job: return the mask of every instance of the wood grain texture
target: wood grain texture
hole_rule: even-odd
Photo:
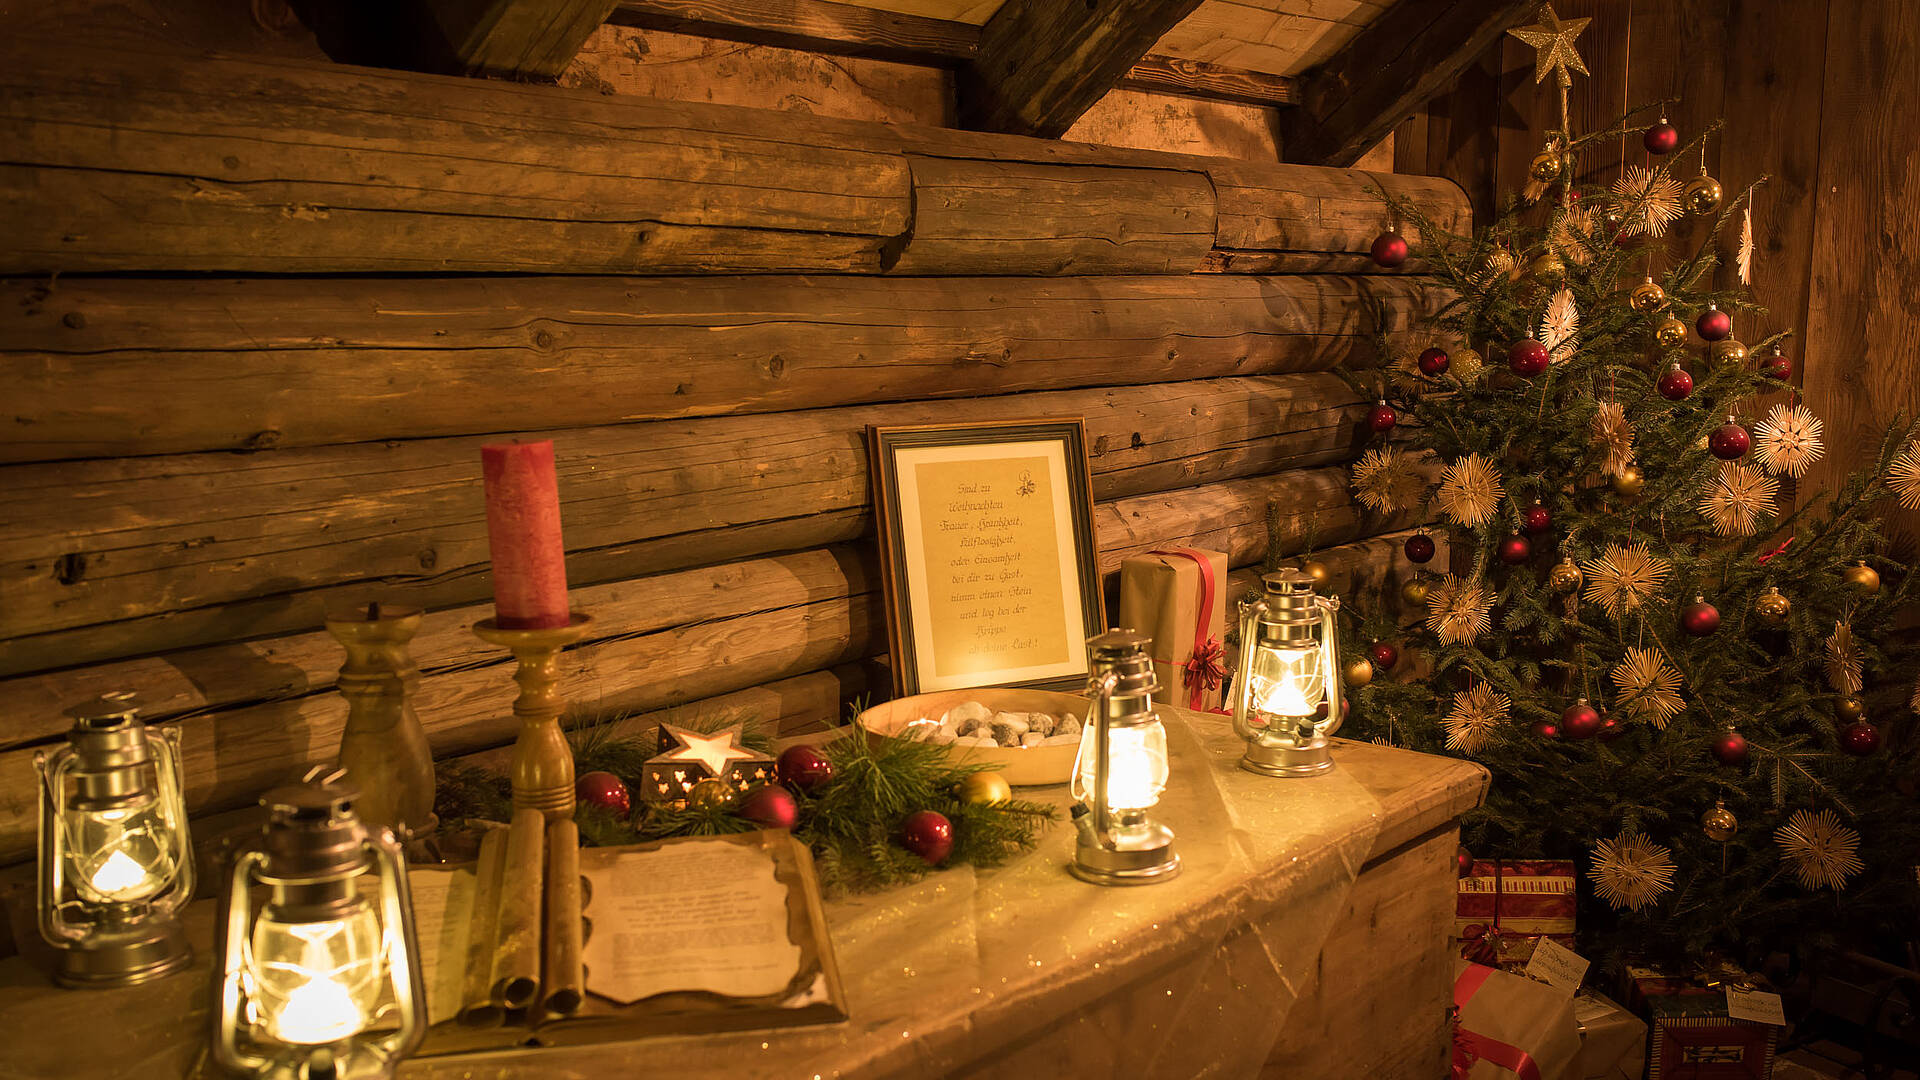
[[[1204,0],[1198,8],[1156,44],[1155,53],[1280,75],[1295,75],[1331,57],[1389,5],[1387,0],[1316,0],[1308,6],[1293,0]]]
[[[1122,87],[1256,105],[1293,105],[1300,99],[1295,79],[1261,72],[1246,71],[1184,58],[1148,55],[1135,64],[1119,82]]]
[[[0,282],[0,368],[9,386],[0,461],[300,446],[491,432],[505,425],[542,429],[1108,385],[1315,371],[1371,358],[1378,334],[1397,342],[1442,299],[1417,278],[1207,276],[1027,279],[725,278],[254,279],[226,280],[86,279]],[[497,407],[499,387],[515,378],[538,378],[542,392],[522,397],[509,418]]]
[[[983,27],[979,54],[961,72],[957,87],[960,124],[973,129],[1052,138],[1060,136],[1142,59],[1162,36],[1198,6],[1199,0],[1104,0],[1091,4],[1076,0],[1006,0]]]
[[[1431,100],[1395,131],[1395,171],[1444,177],[1458,184],[1468,196],[1476,227],[1492,224],[1498,208],[1495,188],[1494,165],[1499,136],[1496,124],[1502,45],[1495,41],[1463,69],[1453,84]]]
[[[969,61],[978,54],[980,37],[978,25],[828,0],[618,0],[610,21],[627,26],[822,52],[912,63]]]
[[[616,0],[413,0],[422,5],[437,39],[431,48],[445,53],[455,71],[504,77],[554,77],[564,70],[586,38],[607,21]]]
[[[1062,138],[1066,140],[1270,163],[1279,160],[1274,108],[1131,89],[1123,84],[1096,102]]]
[[[1336,272],[1379,272],[1366,254],[1372,242],[1389,224],[1385,203],[1372,191],[1410,195],[1431,210],[1435,224],[1451,232],[1463,232],[1471,225],[1471,208],[1461,187],[1445,178],[1295,166],[1263,167],[1222,163],[1211,172],[1219,200],[1215,247],[1207,269],[1241,273],[1261,273],[1282,270]],[[1339,237],[1338,250],[1323,254],[1313,249],[1315,237]],[[1420,241],[1419,230],[1404,222],[1402,231],[1411,243]],[[1419,270],[1418,261],[1411,261],[1399,273]],[[1329,182],[1334,175],[1344,176],[1344,182]]]
[[[1537,5],[1531,0],[1402,0],[1352,38],[1338,54],[1309,71],[1301,80],[1300,107],[1281,114],[1281,146],[1287,161],[1342,166],[1351,165],[1422,104],[1449,85],[1511,26]]]

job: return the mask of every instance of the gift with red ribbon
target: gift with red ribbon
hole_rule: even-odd
[[[1455,938],[1462,958],[1508,969],[1525,967],[1539,939],[1546,936],[1571,949],[1574,944],[1576,897],[1574,863],[1564,860],[1477,860],[1458,883]]]
[[[1152,638],[1151,652],[1161,688],[1154,700],[1196,710],[1219,711],[1227,666],[1224,644],[1227,560],[1225,554],[1191,547],[1153,551],[1127,559],[1121,565],[1119,624]]]
[[[1566,991],[1483,965],[1460,961],[1456,966],[1451,1080],[1563,1080],[1580,1050],[1572,997]]]

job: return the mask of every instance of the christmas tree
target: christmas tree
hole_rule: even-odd
[[[1831,930],[1911,932],[1920,849],[1919,750],[1906,710],[1920,708],[1913,659],[1891,631],[1914,578],[1889,552],[1876,515],[1894,499],[1920,506],[1920,448],[1911,429],[1894,430],[1839,490],[1794,502],[1793,484],[1823,452],[1821,422],[1793,393],[1783,334],[1743,345],[1735,333],[1758,312],[1750,303],[1753,186],[1730,196],[1707,174],[1676,175],[1712,130],[1683,145],[1672,125],[1633,113],[1609,130],[1581,135],[1566,122],[1569,69],[1585,73],[1571,42],[1579,27],[1543,9],[1541,24],[1520,32],[1561,91],[1561,128],[1546,134],[1526,189],[1489,228],[1450,236],[1409,205],[1389,209],[1418,228],[1417,255],[1454,297],[1426,329],[1421,351],[1348,377],[1380,400],[1368,419],[1377,439],[1353,469],[1358,501],[1381,514],[1422,505],[1451,542],[1452,570],[1433,564],[1433,538],[1416,534],[1405,549],[1423,573],[1401,592],[1414,621],[1404,627],[1391,611],[1348,613],[1349,648],[1396,643],[1418,657],[1418,678],[1394,680],[1349,667],[1355,716],[1346,733],[1482,762],[1495,776],[1487,803],[1470,822],[1466,842],[1478,857],[1575,859],[1582,879],[1581,941],[1595,959],[1754,951]],[[1603,185],[1580,182],[1583,153],[1638,132],[1646,157]],[[1670,231],[1703,237],[1690,251],[1668,251]],[[1737,241],[1735,265],[1721,268],[1715,240]],[[1406,249],[1386,236],[1375,252],[1391,265]]]

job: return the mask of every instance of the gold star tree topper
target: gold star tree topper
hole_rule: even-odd
[[[1585,76],[1591,74],[1574,47],[1574,40],[1590,23],[1590,18],[1561,19],[1549,3],[1541,5],[1536,16],[1538,20],[1534,25],[1508,30],[1509,34],[1536,50],[1536,83],[1543,82],[1549,72],[1553,72],[1560,86],[1571,86],[1570,70]]]

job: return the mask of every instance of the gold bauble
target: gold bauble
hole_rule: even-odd
[[[969,774],[959,785],[958,795],[962,802],[973,805],[995,805],[1009,801],[1012,797],[1012,790],[1008,782],[997,772],[986,771]]]
[[[1582,585],[1583,575],[1576,563],[1570,557],[1566,557],[1551,570],[1548,579],[1549,588],[1561,593],[1568,593],[1576,590]]]
[[[1688,330],[1685,323],[1675,318],[1669,317],[1656,324],[1654,332],[1656,340],[1663,346],[1674,347],[1683,344],[1687,339]]]
[[[1875,570],[1863,562],[1857,562],[1843,571],[1843,579],[1848,587],[1863,596],[1873,596],[1879,591],[1881,584],[1880,576]]]
[[[1503,247],[1496,247],[1487,254],[1484,264],[1485,271],[1488,277],[1509,273],[1514,269],[1516,262],[1514,255],[1510,250]]]
[[[1836,702],[1834,710],[1836,718],[1844,723],[1851,723],[1861,719],[1864,715],[1864,703],[1858,697],[1845,697]]]
[[[1629,296],[1629,305],[1636,311],[1648,313],[1658,310],[1666,301],[1666,295],[1663,288],[1649,277],[1644,282],[1633,289]]]
[[[1703,174],[1686,183],[1682,193],[1683,204],[1693,213],[1704,215],[1716,211],[1720,206],[1723,194],[1720,183],[1710,176]]]
[[[1560,278],[1565,273],[1565,266],[1559,255],[1550,249],[1531,260],[1528,266],[1528,272],[1538,278],[1552,280]]]
[[[1716,366],[1729,367],[1742,364],[1748,357],[1747,347],[1736,339],[1728,338],[1712,344],[1710,351],[1711,359]]]
[[[1762,622],[1772,626],[1784,625],[1792,608],[1790,600],[1779,592],[1777,587],[1769,587],[1767,591],[1757,598],[1752,608]]]
[[[1343,671],[1343,680],[1347,686],[1356,689],[1368,685],[1373,679],[1375,671],[1369,658],[1362,656],[1347,663]]]
[[[1716,800],[1715,806],[1704,814],[1701,820],[1702,831],[1711,840],[1723,843],[1731,839],[1737,831],[1738,825],[1737,818],[1725,808],[1723,800]]]
[[[1561,156],[1554,150],[1548,149],[1542,151],[1534,157],[1529,168],[1529,174],[1532,179],[1540,183],[1550,183],[1559,178],[1563,167]]]
[[[1308,560],[1301,563],[1299,569],[1310,578],[1316,591],[1323,591],[1329,583],[1330,577],[1330,570],[1324,563],[1314,560]]]
[[[1404,583],[1401,589],[1401,597],[1406,604],[1415,607],[1420,607],[1425,605],[1431,589],[1430,583],[1423,577],[1415,577]]]
[[[1628,466],[1612,478],[1612,487],[1616,494],[1626,497],[1636,496],[1643,491],[1646,483],[1644,476],[1636,466]]]
[[[689,806],[696,809],[721,809],[732,803],[735,798],[735,791],[720,780],[710,778],[698,781],[688,792],[687,799]]]

